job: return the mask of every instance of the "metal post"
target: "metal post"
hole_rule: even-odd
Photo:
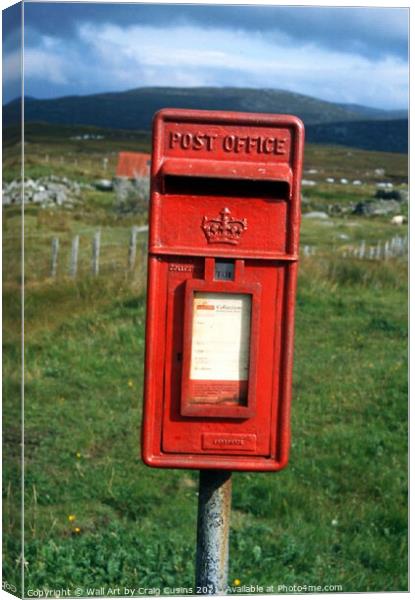
[[[227,586],[229,543],[229,531],[231,507],[231,471],[200,470],[197,533],[196,578],[196,593],[204,595],[225,594]]]

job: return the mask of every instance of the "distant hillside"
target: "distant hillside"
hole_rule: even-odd
[[[354,147],[365,150],[373,150],[377,151],[407,153],[408,151],[408,119],[398,119],[396,120],[372,120],[311,125],[306,128],[306,140],[310,143],[334,144]]]
[[[359,115],[360,120],[363,116],[364,117],[372,119],[381,120],[408,119],[408,111],[403,109],[399,110],[386,110],[354,104],[336,104],[338,106]]]
[[[347,123],[373,120],[386,122],[391,119],[392,112],[353,105],[348,106],[323,101],[315,98],[282,90],[231,88],[156,88],[139,88],[123,92],[106,93],[84,96],[70,96],[47,100],[40,100],[29,97],[25,97],[25,121],[73,125],[87,124],[102,127],[149,131],[154,113],[162,107],[291,114],[299,116],[307,126],[323,126],[310,131],[317,142],[347,144],[360,148],[381,149],[377,146],[372,148],[373,139],[382,143],[383,134],[376,134],[370,141],[365,135],[372,135],[376,126],[356,126],[348,130]],[[14,101],[3,107],[3,126],[17,123],[20,117],[20,102]],[[330,123],[336,123],[340,137],[329,142],[325,137],[333,138]],[[407,147],[407,139],[396,139],[394,146],[400,151]],[[402,116],[401,112],[397,112],[397,116]]]

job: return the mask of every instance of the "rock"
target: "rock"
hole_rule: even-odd
[[[312,219],[325,220],[329,218],[328,214],[322,211],[313,211],[303,214],[303,218]]]
[[[401,203],[405,203],[407,204],[409,200],[409,193],[407,189],[403,189],[405,190],[400,190],[400,199]]]
[[[383,199],[388,200],[395,200],[402,201],[404,197],[407,201],[408,195],[402,194],[402,191],[398,190],[393,190],[378,189],[375,194],[375,198]]]
[[[372,216],[385,216],[391,213],[400,213],[400,203],[395,200],[382,200],[371,200],[358,202],[355,206],[353,213],[357,215]]]
[[[94,185],[97,190],[102,191],[112,191],[113,189],[113,184],[111,180],[105,179],[101,179],[97,181],[96,181]]]
[[[39,178],[38,180],[29,179],[24,182],[24,202],[27,203],[33,202],[42,206],[62,206],[69,202],[72,206],[82,189],[93,189],[90,185],[74,182],[65,177],[59,177],[54,175]],[[3,205],[20,203],[22,199],[22,187],[21,182],[17,180],[13,180],[3,188]]]
[[[56,199],[56,202],[59,206],[65,203],[65,202],[67,198],[66,194],[63,190],[59,190],[56,194],[55,201]]]
[[[331,205],[328,207],[328,211],[330,215],[338,215],[347,212],[347,207],[341,205],[337,203],[333,205]]]
[[[39,190],[41,191],[36,192],[33,197],[33,201],[37,203],[41,203],[45,202],[49,200],[49,196],[47,192],[45,191]]]
[[[359,215],[368,215],[370,214],[367,202],[359,201],[355,206],[352,212],[352,214]]]
[[[2,202],[3,206],[9,205],[11,204],[11,200],[10,196],[3,191],[2,194]]]
[[[407,220],[405,216],[403,215],[396,215],[390,220],[391,224],[400,226],[404,224]]]
[[[380,182],[376,184],[376,188],[381,190],[382,189],[391,189],[393,188],[393,184],[389,182]]]

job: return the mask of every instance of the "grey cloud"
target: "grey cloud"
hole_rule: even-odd
[[[58,22],[61,35],[72,36],[81,22],[108,22],[120,25],[142,24],[157,25],[188,23],[200,24],[207,28],[241,29],[247,31],[260,32],[264,35],[297,43],[314,43],[326,48],[338,51],[352,51],[373,58],[391,55],[406,59],[408,51],[408,10],[396,8],[302,7],[289,7],[257,5],[253,6],[242,6],[131,4],[52,3],[30,3],[26,5],[27,23],[49,34],[55,33]]]

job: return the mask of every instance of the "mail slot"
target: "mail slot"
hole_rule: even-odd
[[[145,378],[142,448],[143,461],[149,466],[160,467],[254,471],[272,471],[282,469],[288,461],[290,438],[290,416],[295,296],[299,249],[300,193],[304,132],[302,122],[294,116],[164,109],[154,117],[149,230]]]

